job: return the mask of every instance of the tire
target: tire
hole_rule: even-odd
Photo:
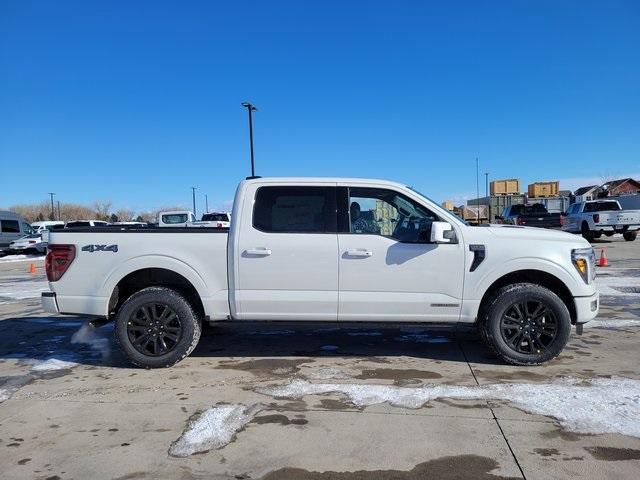
[[[163,287],[148,287],[130,296],[123,304],[116,315],[115,324],[115,338],[120,348],[129,361],[137,366],[145,368],[156,368],[172,366],[187,356],[195,349],[201,334],[201,325],[199,317],[193,307],[183,295],[172,289]]]
[[[635,240],[637,236],[637,232],[635,231],[633,232],[625,232],[623,233],[623,237],[625,241],[633,241]]]
[[[491,351],[507,363],[514,365],[539,365],[552,359],[561,353],[569,338],[571,330],[571,321],[569,312],[565,304],[555,293],[540,285],[528,283],[520,283],[501,288],[488,302],[480,319],[480,326],[482,337]],[[543,310],[533,322],[527,322],[527,317],[534,319],[533,314],[540,304]],[[516,304],[523,315],[517,316]],[[511,338],[516,340],[509,344]],[[553,336],[549,333],[553,329]]]
[[[581,233],[583,237],[584,238],[589,241],[593,241],[593,232],[590,231],[589,226],[587,222],[583,222],[581,226]]]

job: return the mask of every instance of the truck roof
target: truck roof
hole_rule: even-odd
[[[249,184],[258,183],[326,183],[373,184],[400,187],[406,187],[407,185],[403,183],[380,179],[353,177],[254,177],[242,181]]]

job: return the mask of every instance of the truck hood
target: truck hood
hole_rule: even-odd
[[[558,242],[574,245],[577,248],[586,248],[591,247],[590,243],[581,236],[557,230],[523,226],[490,224],[488,227],[477,227],[486,229],[490,234],[502,238],[518,240],[534,240]]]

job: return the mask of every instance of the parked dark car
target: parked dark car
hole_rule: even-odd
[[[563,213],[549,213],[543,204],[536,204],[526,205],[522,204],[509,206],[504,209],[501,216],[495,216],[499,223],[526,226],[545,228],[561,228],[563,223]]]

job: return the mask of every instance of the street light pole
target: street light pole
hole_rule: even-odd
[[[476,178],[477,196],[478,202],[479,200],[479,161],[477,156],[476,159]],[[477,203],[477,224],[480,225],[480,220],[479,203]]]
[[[192,191],[193,210],[194,217],[195,215],[196,217],[196,206],[195,191],[197,187],[191,187]]]
[[[207,214],[209,212],[208,203],[208,196],[209,195],[205,194],[205,209]]]
[[[60,202],[58,199],[57,203],[58,219],[59,220],[61,220],[61,213]]]
[[[53,198],[56,194],[52,192],[49,192],[51,204],[51,219],[53,220],[57,219],[55,217],[54,203],[54,199]]]
[[[251,176],[254,177],[255,175],[254,151],[253,140],[253,134],[252,113],[258,110],[257,108],[249,102],[243,102],[242,105],[243,107],[247,108],[248,112],[249,122],[250,147],[251,165]]]

